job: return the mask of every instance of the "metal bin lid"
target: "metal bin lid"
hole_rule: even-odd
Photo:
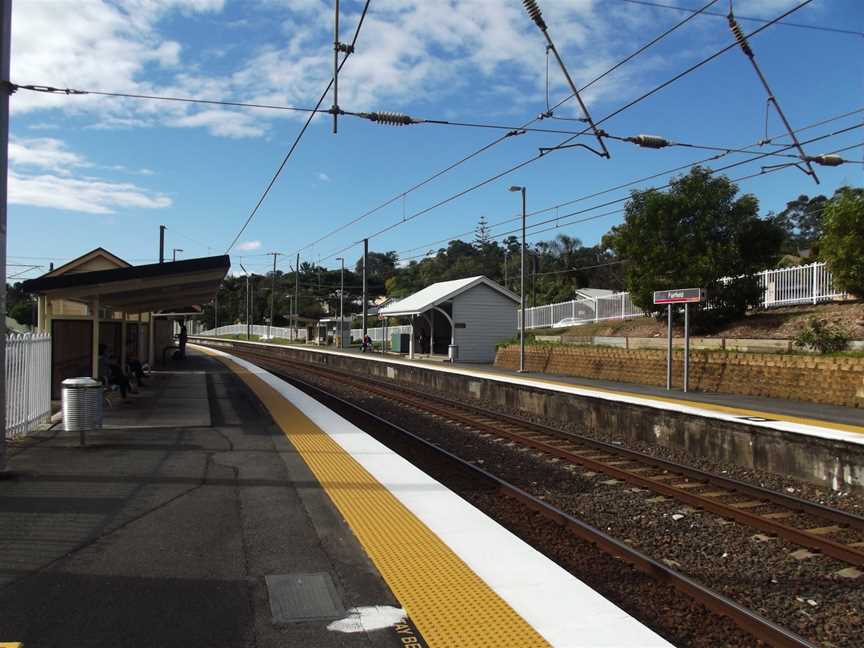
[[[82,389],[98,387],[102,387],[102,383],[89,377],[78,377],[74,378],[70,378],[63,380],[61,384],[65,388]]]

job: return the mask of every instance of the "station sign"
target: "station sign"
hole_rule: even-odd
[[[705,292],[700,288],[689,288],[687,289],[680,289],[660,291],[655,291],[653,297],[654,304],[696,303],[704,300],[705,296]]]

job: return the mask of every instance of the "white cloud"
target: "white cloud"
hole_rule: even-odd
[[[169,197],[142,188],[130,183],[120,183],[84,175],[73,176],[83,169],[91,169],[96,166],[83,156],[70,150],[63,141],[52,138],[13,138],[9,145],[9,155],[11,170],[9,174],[9,203],[45,207],[96,214],[109,214],[124,208],[163,208],[173,203]],[[112,165],[109,169],[127,171],[122,165]]]
[[[91,165],[81,156],[68,150],[64,142],[54,138],[39,138],[27,139],[12,137],[9,144],[9,160],[11,165],[48,169],[63,175],[68,175],[73,168]]]
[[[241,243],[236,247],[242,251],[253,251],[261,248],[262,244],[261,240],[254,240]]]
[[[327,173],[323,172],[319,172],[317,175],[318,180],[322,181],[323,182],[330,182],[331,180],[330,176]]]
[[[48,174],[28,176],[20,175],[14,171],[9,174],[9,203],[45,207],[96,214],[109,214],[123,208],[163,208],[171,206],[171,199],[163,195],[153,195],[132,184],[111,182],[88,178],[80,179]]]
[[[162,20],[178,14],[187,18],[220,12],[224,0],[92,0],[84,3],[17,2],[13,24],[13,80],[20,83],[40,83],[145,94],[153,93],[300,106],[309,105],[329,80],[332,70],[332,3],[319,0],[262,0],[248,7],[249,19],[275,18],[285,34],[277,41],[221,43],[232,48],[232,70],[217,77],[189,59],[195,56],[161,31]],[[482,0],[377,0],[371,7],[353,57],[346,67],[340,86],[340,105],[354,109],[398,110],[424,103],[440,103],[468,88],[476,104],[491,114],[541,104],[545,72],[544,41],[518,2],[504,4]],[[109,128],[165,125],[178,128],[204,128],[214,135],[233,138],[260,137],[268,132],[271,119],[303,118],[304,114],[86,96],[58,96],[20,92],[14,96],[14,110],[21,112],[58,108],[73,114],[93,114],[97,119],[91,127]],[[634,36],[642,36],[643,23],[612,24],[608,14],[596,11],[594,0],[543,0],[542,9],[558,46],[578,82],[605,68],[632,45]],[[628,70],[592,89],[589,100],[636,91]],[[351,39],[362,2],[343,3],[343,40]],[[554,92],[564,92],[563,80],[556,69],[552,78]],[[197,53],[196,61],[208,59],[206,47]],[[49,44],[40,36],[53,33]],[[767,4],[783,0],[757,0]]]

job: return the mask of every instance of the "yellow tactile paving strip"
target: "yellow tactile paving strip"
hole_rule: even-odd
[[[227,358],[215,356],[241,377],[254,392],[295,447],[345,519],[376,567],[428,644],[434,648],[487,648],[549,646],[547,642],[482,580],[445,544],[352,457],[277,391],[249,371]]]

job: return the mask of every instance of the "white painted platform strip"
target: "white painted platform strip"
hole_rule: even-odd
[[[552,382],[554,375],[540,381],[527,377],[494,373],[460,367],[441,366],[375,354],[358,355],[303,346],[296,350],[333,355],[343,355],[371,361],[422,368],[427,370],[459,374],[493,381],[516,384],[537,389],[566,393],[580,396],[643,406],[757,427],[856,444],[864,446],[864,434],[814,425],[771,419],[771,413],[765,413],[766,420],[754,420],[747,416],[721,412],[704,407],[697,403],[672,403],[647,396],[633,395],[620,391],[612,391]],[[279,345],[243,341],[243,343],[270,347],[291,348]],[[862,429],[864,429],[864,414],[862,414]],[[754,408],[744,407],[748,411]],[[674,399],[674,393],[669,396]]]
[[[561,648],[646,648],[672,645],[447,488],[346,420],[301,391],[256,365],[228,353],[207,348],[227,357],[253,373],[275,389],[332,438],[437,535],[481,578],[552,645]]]

